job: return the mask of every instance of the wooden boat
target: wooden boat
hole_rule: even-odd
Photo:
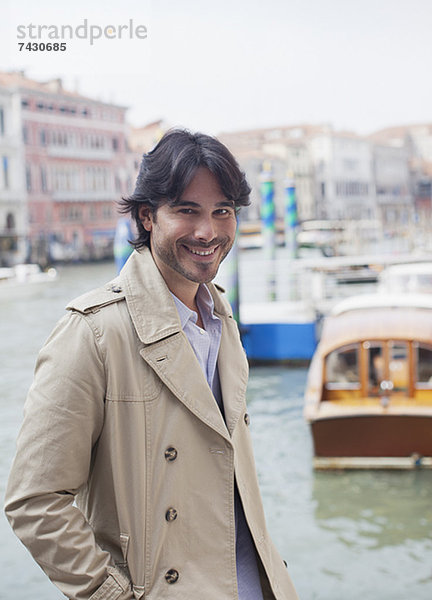
[[[310,366],[305,397],[305,416],[310,425],[313,439],[315,468],[412,468],[418,466],[432,467],[432,296],[424,294],[404,295],[369,294],[349,298],[336,305],[325,320],[320,341]]]

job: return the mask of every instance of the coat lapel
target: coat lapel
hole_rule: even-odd
[[[191,346],[182,330],[177,334],[143,348],[139,353],[176,397],[197,417],[222,436],[229,440],[228,432],[221,413]]]
[[[138,336],[144,345],[139,353],[177,398],[194,414],[225,438],[230,439],[243,408],[248,376],[247,360],[241,348],[237,326],[230,314],[229,305],[221,299],[213,284],[208,285],[215,304],[215,313],[222,321],[222,334],[218,360],[218,368],[225,413],[226,425],[191,346],[182,330],[177,310],[173,299],[162,276],[156,266],[148,248],[132,254],[122,271],[119,280],[124,289],[129,312]]]
[[[245,406],[245,397],[248,380],[248,365],[246,356],[241,346],[238,329],[234,319],[230,316],[224,316],[223,321],[222,335],[218,360],[218,368],[225,414],[226,424],[231,436],[240,416],[244,410]]]

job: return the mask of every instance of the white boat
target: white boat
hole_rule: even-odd
[[[432,293],[432,262],[418,262],[420,263],[401,264],[393,265],[388,267],[383,270],[379,277],[379,290],[388,293]]]
[[[0,300],[7,300],[22,296],[30,295],[43,289],[45,285],[54,282],[58,276],[57,269],[51,268],[44,272],[37,264],[19,264],[13,267],[8,267],[0,268]]]

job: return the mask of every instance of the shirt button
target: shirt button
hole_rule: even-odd
[[[250,424],[250,417],[248,413],[245,413],[244,418],[245,423],[248,427]]]
[[[165,575],[165,578],[168,584],[173,584],[177,582],[179,578],[179,574],[177,570],[173,569],[171,569],[167,571]]]
[[[201,328],[200,327],[199,331],[201,335],[204,335],[205,333],[205,331]]]
[[[173,521],[177,518],[178,514],[176,509],[171,507],[166,511],[165,518],[167,522],[171,522]]]
[[[165,451],[165,455],[164,453],[165,459],[169,462],[175,461],[178,455],[178,454],[177,450],[173,447],[168,447]]]

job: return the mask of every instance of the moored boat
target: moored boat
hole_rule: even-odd
[[[48,283],[54,282],[58,276],[57,270],[52,267],[43,272],[39,265],[27,263],[25,264],[19,264],[13,267],[8,267],[0,268],[0,300],[8,300],[23,296],[31,295],[42,288]]]
[[[310,366],[305,397],[305,416],[310,424],[313,439],[315,468],[409,468],[417,466],[432,466],[432,296],[424,294],[410,295],[369,294],[349,298],[336,305],[325,320],[320,341]]]

